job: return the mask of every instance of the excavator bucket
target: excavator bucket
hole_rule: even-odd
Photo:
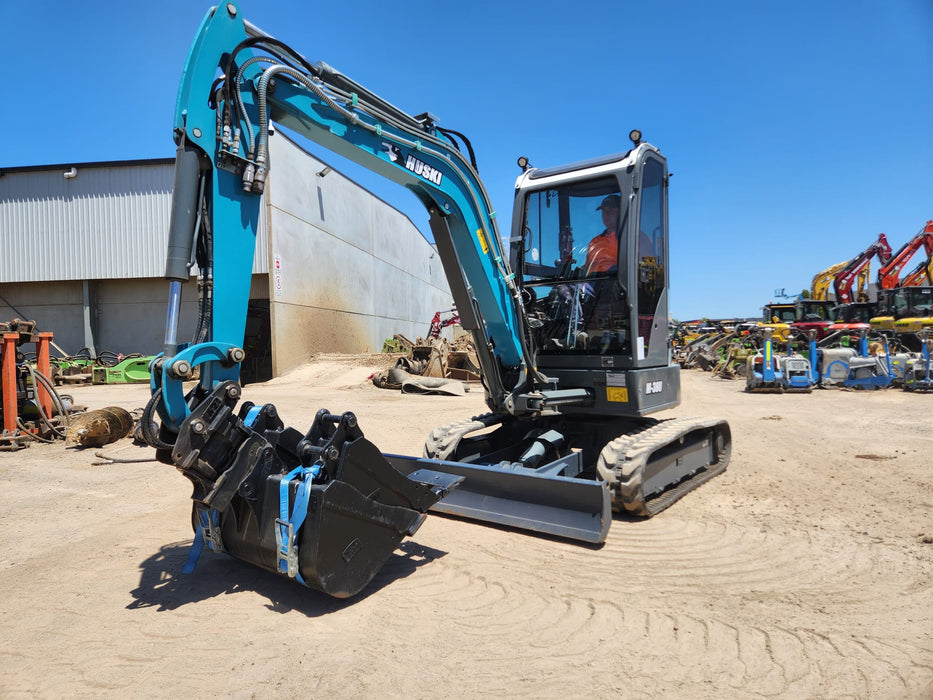
[[[214,549],[280,574],[340,599],[350,597],[361,591],[380,570],[404,537],[413,535],[425,519],[425,513],[459,483],[460,477],[423,471],[405,475],[394,469],[373,444],[364,438],[353,413],[334,415],[323,409],[306,434],[284,426],[271,403],[260,407],[245,402],[237,415],[232,411],[241,393],[237,384],[225,381],[183,421],[171,455],[175,466],[194,483],[194,519],[197,535]]]

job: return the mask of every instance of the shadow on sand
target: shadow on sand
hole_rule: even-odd
[[[175,610],[185,605],[224,595],[246,592],[254,592],[269,599],[268,608],[276,612],[285,613],[293,610],[314,617],[337,611],[362,600],[395,581],[409,576],[422,566],[445,556],[446,552],[421,545],[411,540],[406,540],[400,544],[370,583],[356,596],[346,599],[337,599],[266,570],[224,554],[216,554],[204,549],[194,572],[190,574],[181,573],[191,548],[190,541],[164,545],[159,551],[141,563],[141,574],[139,584],[131,593],[134,599],[127,609],[154,607],[161,611]]]

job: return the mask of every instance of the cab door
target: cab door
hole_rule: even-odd
[[[666,163],[661,155],[647,150],[636,163],[632,195],[636,205],[637,216],[630,217],[627,246],[630,262],[628,269],[629,289],[636,289],[633,312],[636,316],[633,326],[637,331],[633,352],[636,367],[667,365],[669,356],[668,309],[668,176]]]

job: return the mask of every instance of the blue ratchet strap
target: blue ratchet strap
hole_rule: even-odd
[[[298,555],[296,537],[307,515],[311,487],[313,480],[320,474],[320,465],[315,465],[309,468],[301,466],[295,468],[280,480],[280,518],[276,519],[277,568],[279,572],[293,578],[303,585],[307,585],[298,571]],[[289,485],[294,478],[300,479],[295,498],[294,506],[289,515]]]
[[[247,427],[252,427],[262,407],[260,406],[253,406],[247,413],[243,421]]]
[[[202,506],[195,506],[198,522],[188,558],[182,570],[182,574],[189,574],[193,573],[203,548],[205,540],[212,551],[222,552],[223,548],[218,523],[218,512],[212,509],[207,509]]]

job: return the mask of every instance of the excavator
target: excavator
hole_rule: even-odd
[[[921,286],[933,286],[933,251],[928,256],[926,260],[919,262],[915,268],[905,275],[900,282],[900,286],[906,287]]]
[[[666,158],[634,129],[626,151],[565,166],[537,169],[521,158],[507,255],[468,140],[429,114],[409,115],[323,62],[315,63],[243,19],[235,2],[211,8],[198,30],[184,67],[175,113],[176,164],[166,267],[168,302],[164,350],[152,363],[151,397],[140,423],[159,460],[173,465],[192,482],[193,557],[205,545],[339,598],[352,597],[365,587],[403,539],[415,533],[429,511],[584,542],[604,542],[615,510],[647,518],[727,468],[731,447],[730,427],[723,419],[656,419],[648,416],[680,402],[679,366],[671,364],[668,328],[668,175]],[[489,413],[432,431],[421,457],[385,454],[365,438],[356,415],[320,409],[306,432],[284,425],[272,403],[258,406],[244,399],[238,377],[260,200],[270,174],[269,131],[274,122],[409,189],[425,207],[462,327],[474,337]],[[201,321],[191,343],[178,342],[180,291],[194,260],[201,276]],[[609,210],[618,245],[608,266],[592,269],[579,235]],[[185,391],[197,368],[199,381]]]
[[[837,304],[846,304],[856,301],[865,301],[864,297],[858,299],[852,291],[858,281],[858,294],[860,298],[864,292],[863,287],[869,271],[872,258],[876,256],[883,267],[891,258],[892,251],[884,233],[880,233],[877,241],[849,261],[833,278],[833,284]]]
[[[846,267],[849,261],[845,261],[831,266],[815,275],[811,283],[811,298],[820,301],[826,301],[830,300],[829,293],[832,287],[833,282],[837,274]]]
[[[894,331],[898,322],[906,318],[912,321],[901,323],[901,331],[912,331],[932,323],[924,321],[929,317],[928,309],[923,309],[928,292],[913,291],[933,283],[933,220],[929,220],[921,230],[904,244],[878,271],[878,287],[881,292],[879,300],[880,312],[869,321],[874,330]],[[928,257],[901,279],[900,272],[922,247]],[[919,318],[919,323],[912,320]]]
[[[892,289],[902,286],[907,286],[900,278],[900,272],[921,247],[925,250],[928,259],[919,269],[927,270],[933,251],[933,219],[926,222],[925,226],[910,239],[879,268],[878,275],[878,284],[880,289]],[[916,277],[917,270],[911,273],[911,277]],[[922,281],[924,275],[920,275],[918,279]]]
[[[883,232],[875,242],[858,255],[851,259],[831,266],[815,275],[811,283],[811,299],[819,301],[830,301],[830,290],[834,292],[837,304],[848,303],[856,296],[861,296],[865,290],[870,272],[869,268],[871,257],[877,255],[882,265],[891,258],[891,249]],[[846,300],[840,299],[840,287],[845,294]],[[852,294],[853,287],[857,283],[857,295]]]

